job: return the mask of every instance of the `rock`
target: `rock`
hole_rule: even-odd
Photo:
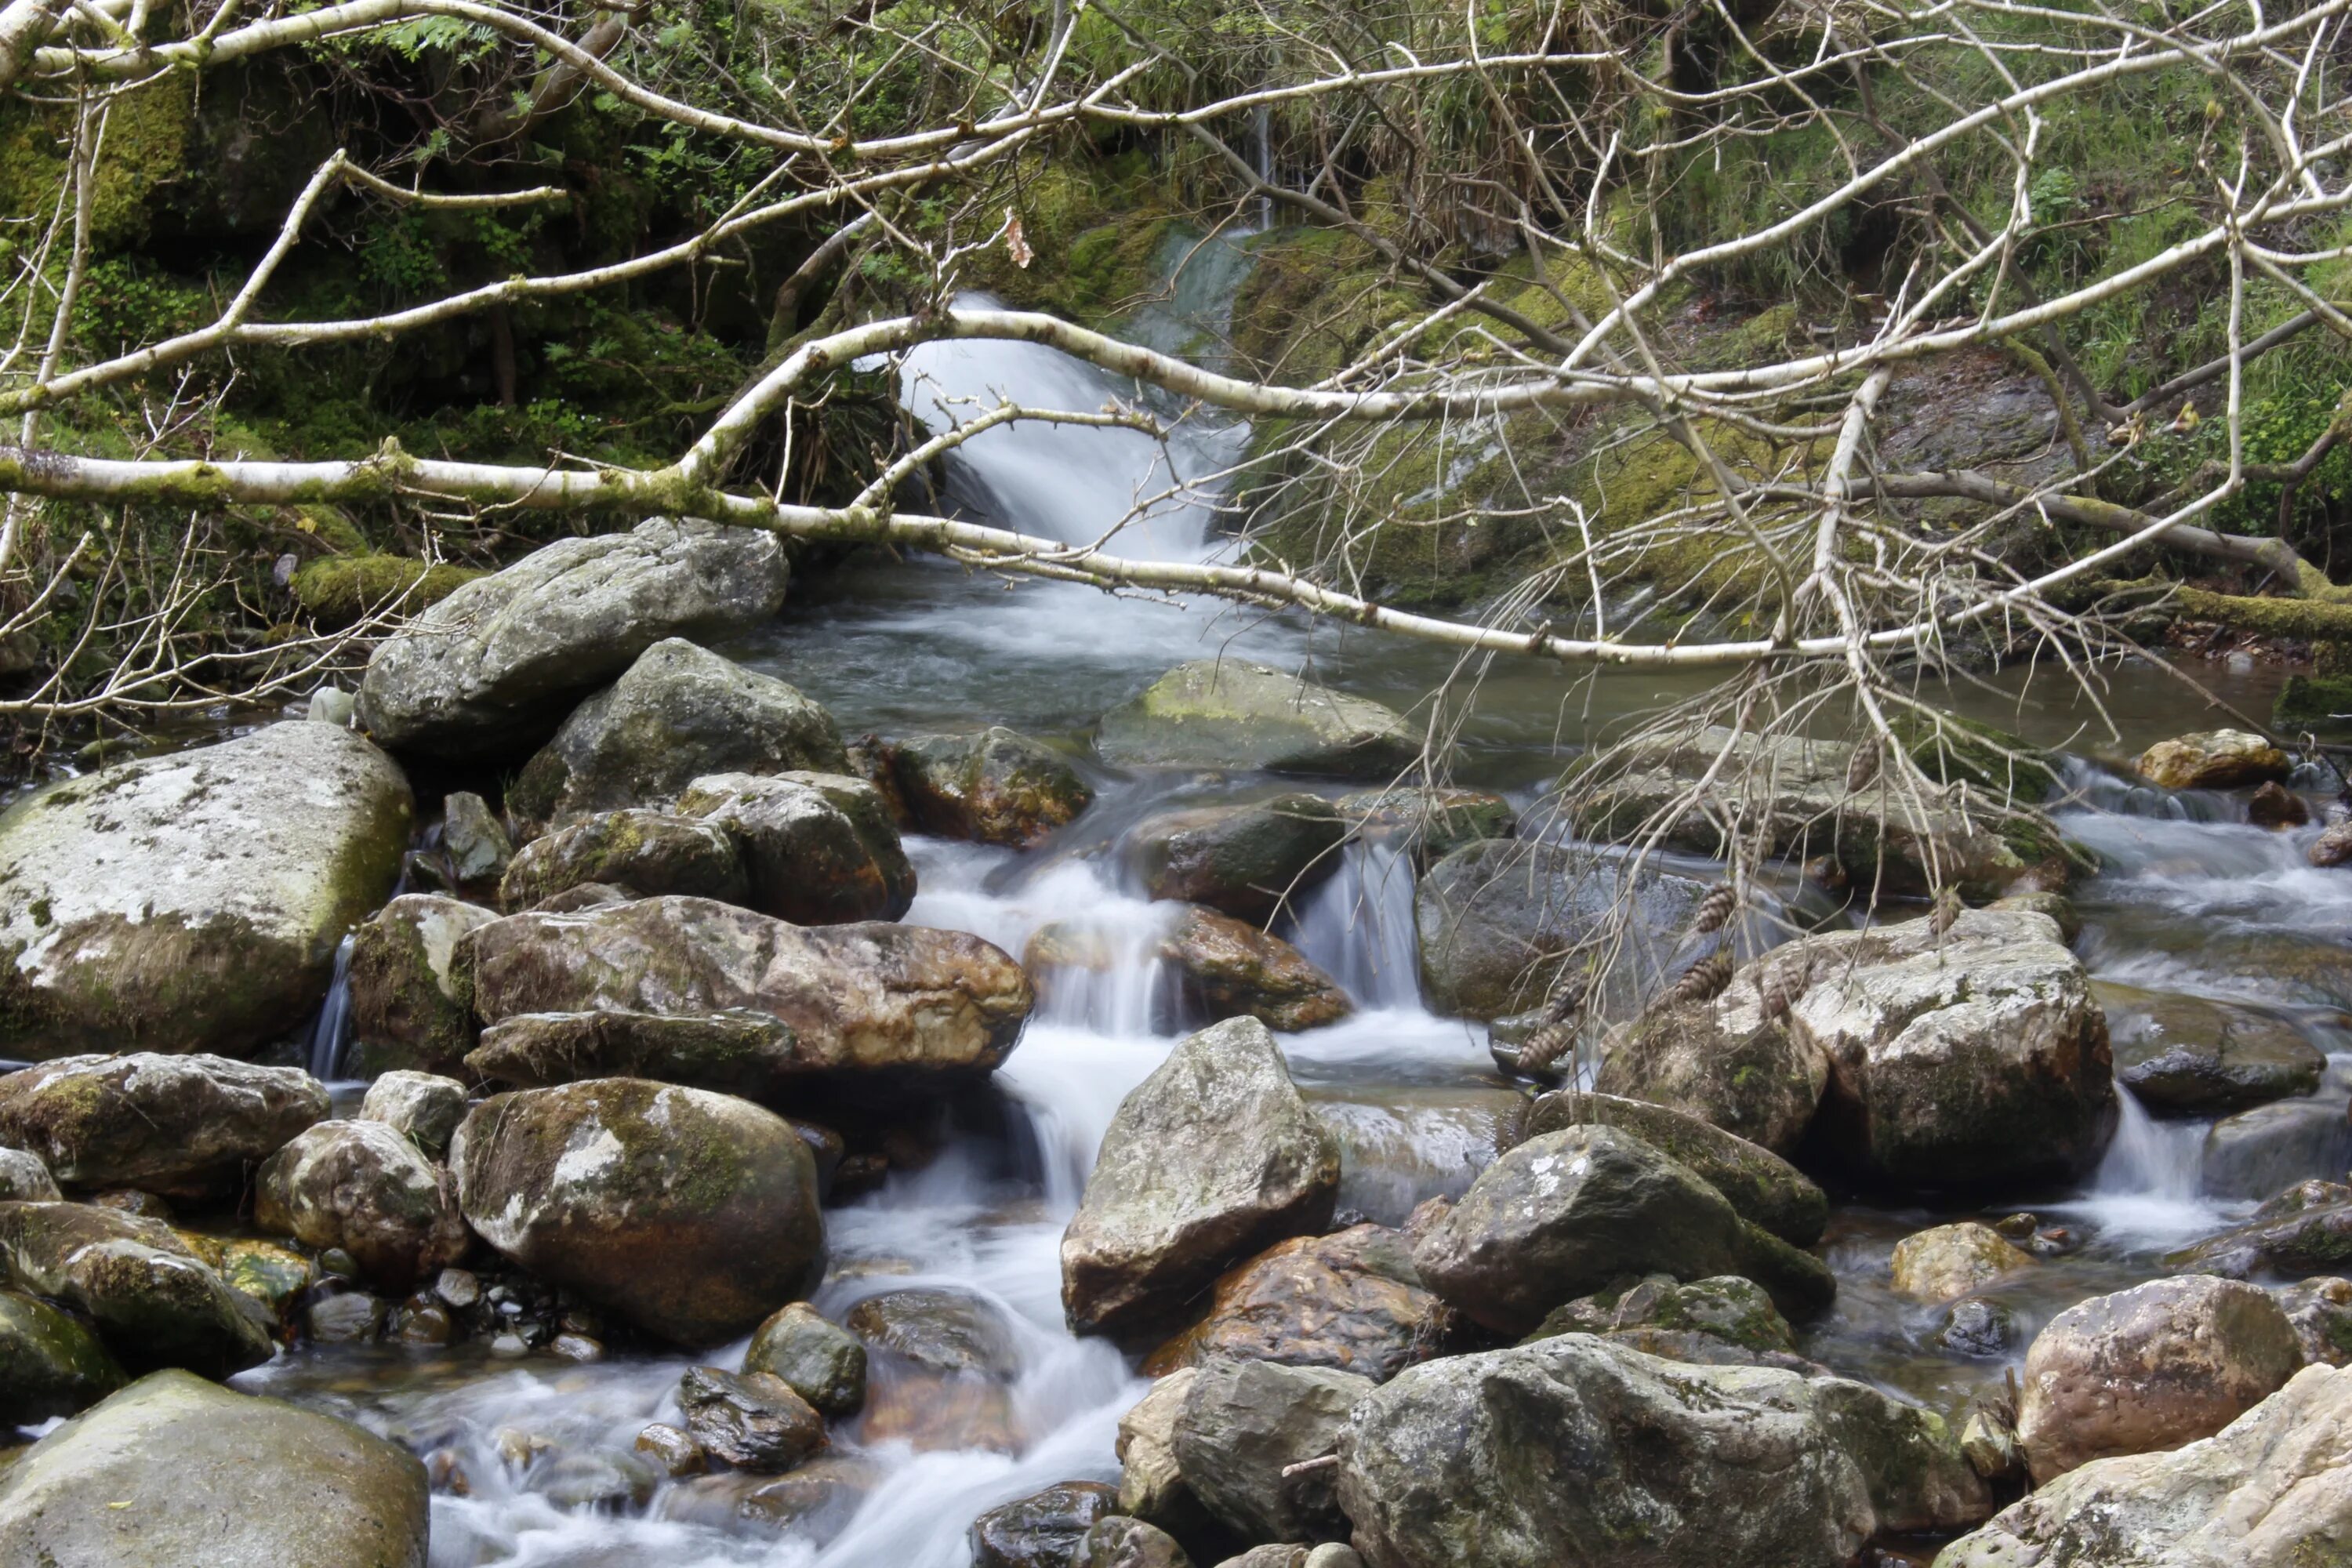
[[[1702,1563],[1771,1563],[1776,1568],[1843,1568],[1876,1533],[1965,1526],[1990,1510],[1987,1494],[1941,1422],[1857,1384],[1769,1368],[1699,1366],[1661,1360],[1593,1336],[1570,1333],[1522,1347],[1423,1363],[1363,1398],[1340,1436],[1338,1495],[1367,1562],[1424,1568],[1685,1568]]]
[[[2307,1178],[2341,1175],[2352,1163],[2352,1129],[2343,1103],[2337,1100],[2288,1100],[2256,1107],[2217,1121],[2206,1134],[2200,1173],[2200,1189],[2210,1196],[2242,1200],[2261,1198]]]
[[[641,653],[667,637],[726,636],[762,623],[782,604],[789,571],[782,541],[763,532],[688,520],[652,519],[624,534],[558,541],[494,574],[467,583],[375,649],[361,687],[360,719],[382,743],[401,750],[458,757],[502,754],[547,733],[580,697],[624,672]]]
[[[2247,804],[2248,821],[2252,825],[2275,828],[2305,826],[2310,819],[2310,808],[2301,797],[2292,794],[2275,780],[2263,784],[2253,792]]]
[[[1454,850],[1473,842],[1514,837],[1518,816],[1505,797],[1479,791],[1455,788],[1396,788],[1347,794],[1336,803],[1340,813],[1360,837],[1398,848],[1423,870]]]
[[[347,729],[352,726],[356,711],[356,698],[330,684],[314,690],[307,703],[303,717],[309,721]]]
[[[1207,1519],[1186,1482],[1174,1447],[1176,1425],[1198,1372],[1188,1366],[1158,1378],[1140,1400],[1121,1416],[1114,1449],[1122,1468],[1117,1505],[1119,1512],[1150,1521],[1164,1529],[1192,1535],[1207,1526]]]
[[[973,734],[919,734],[885,743],[869,737],[866,746],[916,830],[930,835],[1030,848],[1079,816],[1093,800],[1093,791],[1060,754],[1048,746],[1000,726]]]
[[[1117,1511],[1116,1489],[1097,1482],[1075,1481],[1061,1483],[982,1512],[971,1526],[970,1541],[973,1568],[1068,1568],[1089,1530],[1098,1521]]]
[[[2316,1183],[2305,1184],[2332,1190],[2325,1199],[2304,1205],[2263,1206],[2251,1220],[2166,1258],[2168,1267],[2242,1278],[2257,1274],[2297,1276],[2352,1268],[2352,1188]]]
[[[1614,1127],[1570,1128],[1525,1142],[1480,1175],[1459,1204],[1415,1243],[1414,1260],[1424,1281],[1444,1300],[1493,1331],[1516,1336],[1530,1332],[1556,1306],[1600,1289],[1620,1276],[1664,1273],[1682,1280],[1737,1273],[1758,1279],[1793,1316],[1819,1310],[1833,1295],[1834,1284],[1820,1262],[1742,1220],[1724,1197],[1686,1167]]]
[[[648,1456],[671,1478],[676,1479],[700,1474],[708,1468],[709,1456],[698,1442],[684,1430],[663,1423],[655,1423],[642,1428],[634,1443],[635,1450]]]
[[[1167,1533],[1142,1521],[1113,1514],[1097,1520],[1088,1530],[1072,1561],[1072,1568],[1192,1568],[1191,1561],[1178,1542]]]
[[[1412,763],[1422,743],[1400,715],[1377,702],[1346,695],[1264,666],[1223,658],[1192,662],[1170,670],[1132,700],[1104,715],[1096,745],[1108,761],[1129,766],[1259,769],[1279,773],[1349,777],[1390,774]]]
[[[1984,1225],[1966,1222],[1938,1226],[1906,1237],[1895,1247],[1891,1267],[1894,1289],[1899,1294],[1922,1302],[1941,1303],[1973,1294],[2006,1276],[2033,1264],[2034,1258]]]
[[[870,1461],[849,1456],[821,1455],[782,1477],[731,1471],[700,1479],[667,1491],[656,1501],[656,1517],[700,1524],[730,1534],[743,1534],[745,1526],[791,1535],[796,1543],[820,1549],[841,1532],[883,1479],[883,1472]]]
[[[695,779],[680,800],[680,810],[728,833],[740,845],[750,879],[750,903],[761,911],[805,926],[901,918],[915,898],[917,879],[882,796],[865,780],[833,773],[796,772],[768,777],[727,773]]]
[[[291,1322],[299,1296],[315,1281],[312,1261],[299,1253],[268,1241],[249,1237],[210,1237],[182,1230],[174,1235],[219,1274],[225,1284],[259,1305],[269,1323],[282,1326]]]
[[[381,1121],[320,1121],[297,1136],[263,1166],[257,1186],[256,1222],[314,1248],[341,1247],[352,1256],[362,1279],[385,1290],[402,1293],[463,1258],[470,1239],[448,1171],[430,1162],[403,1132]]]
[[[1984,1528],[1948,1545],[1936,1560],[1937,1568],[2013,1568],[2031,1563],[2063,1568],[2260,1568],[2336,1562],[2352,1530],[2352,1498],[2344,1487],[2344,1431],[2352,1419],[2352,1371],[2307,1366],[2285,1385],[2211,1437],[2173,1451],[2095,1460],[2055,1479],[2005,1510]]]
[[[1828,1223],[1828,1200],[1820,1187],[1784,1159],[1703,1119],[1672,1108],[1601,1093],[1550,1092],[1538,1097],[1528,1111],[1523,1134],[1531,1138],[1575,1125],[1598,1124],[1624,1131],[1686,1166],[1718,1191],[1743,1218],[1798,1247],[1809,1247],[1820,1239]]]
[[[502,878],[515,850],[508,831],[480,795],[457,790],[444,796],[442,846],[456,880],[467,887],[496,887]]]
[[[466,1058],[467,1068],[484,1080],[521,1088],[543,1087],[584,1078],[643,1077],[756,1099],[778,1100],[789,1094],[798,1037],[771,1013],[734,1008],[721,1013],[680,1016],[615,1011],[519,1014],[491,1026]]]
[[[2338,866],[2352,860],[2352,818],[2330,824],[2313,842],[2305,854],[2313,865],[2323,868]]]
[[[824,1418],[781,1379],[766,1373],[734,1374],[712,1367],[689,1368],[680,1382],[677,1396],[689,1436],[707,1452],[740,1468],[770,1474],[789,1470],[826,1446]]]
[[[844,1326],[872,1350],[893,1353],[933,1372],[1010,1381],[1021,1365],[1015,1329],[1001,1311],[981,1298],[964,1291],[927,1289],[888,1291],[862,1300],[846,1314]]]
[[[1710,1357],[1682,1357],[1652,1346],[1678,1335],[1700,1335],[1759,1357],[1780,1357],[1797,1366],[1794,1333],[1759,1285],[1737,1276],[1721,1276],[1684,1283],[1662,1274],[1622,1283],[1554,1309],[1528,1338],[1528,1342],[1561,1333],[1580,1332],[1623,1337],[1628,1342],[1667,1359],[1715,1360]]]
[[[1778,1155],[1794,1154],[1811,1124],[1831,1076],[1827,1056],[1811,1037],[1765,1014],[1759,987],[1752,984],[1712,1000],[1654,1006],[1610,1033],[1594,1085],[1601,1092],[1683,1112]]]
[[[710,1015],[738,1009],[771,1015],[790,1027],[792,1039],[772,1068],[779,1080],[822,1073],[896,1071],[910,1081],[936,1075],[973,1078],[995,1069],[1015,1043],[1034,997],[1027,978],[1010,956],[970,934],[877,923],[804,928],[709,900],[670,897],[608,906],[564,916],[512,916],[476,932],[467,948],[478,1014],[488,1025],[525,1013],[627,1012]]]
[[[424,1468],[412,1455],[348,1421],[220,1388],[183,1372],[163,1372],[143,1378],[47,1436],[0,1475],[0,1561],[80,1568],[134,1563],[144,1568],[217,1568],[224,1564],[269,1564],[271,1568],[425,1568],[429,1493]]]
[[[2187,734],[2155,744],[2138,758],[2135,766],[2141,777],[2168,789],[2223,789],[2284,779],[2292,770],[2293,761],[2284,752],[2259,735],[2242,731],[2221,730]]]
[[[134,1372],[181,1365],[208,1376],[226,1377],[270,1359],[273,1347],[257,1308],[228,1286],[163,1224],[86,1205],[59,1203],[0,1204],[0,1283],[68,1305],[94,1323],[108,1350]]]
[[[1194,1497],[1213,1518],[1245,1540],[1307,1542],[1327,1539],[1346,1529],[1333,1499],[1333,1471],[1328,1467],[1286,1476],[1285,1469],[1334,1453],[1350,1408],[1376,1386],[1366,1377],[1323,1367],[1289,1365],[1255,1359],[1212,1358],[1202,1363],[1175,1423],[1174,1447],[1179,1465]]]
[[[688,816],[640,808],[591,814],[528,843],[515,857],[499,887],[501,904],[509,910],[530,909],[553,895],[584,884],[610,884],[640,897],[678,893],[740,904],[748,901],[750,881],[734,837],[719,827]]]
[[[2021,1481],[2026,1475],[2025,1460],[2010,1423],[1979,1405],[1969,1412],[1959,1438],[1962,1451],[1971,1468],[1989,1482]]]
[[[1171,972],[1173,984],[1160,1013],[1198,1025],[1247,1016],[1286,1032],[1297,1032],[1334,1023],[1352,1013],[1353,1005],[1341,986],[1288,942],[1244,921],[1194,905],[1176,906],[1153,953]],[[1023,963],[1045,994],[1076,976],[1091,981],[1108,975],[1132,957],[1118,941],[1081,921],[1059,921],[1039,929],[1024,950]]]
[[[2044,915],[2059,926],[2062,940],[2070,946],[2081,934],[2083,923],[2079,909],[2071,898],[2060,893],[2030,891],[2009,895],[1990,901],[1986,907],[1997,911],[2027,912]]]
[[[452,1135],[469,1107],[464,1085],[453,1079],[418,1072],[395,1071],[383,1074],[369,1086],[359,1114],[360,1120],[383,1123],[406,1137],[428,1160],[444,1159]]]
[[[848,764],[835,721],[823,708],[783,681],[751,671],[685,640],[672,638],[649,646],[612,686],[582,702],[508,789],[509,810],[555,827],[598,811],[667,804],[700,776],[733,772],[763,773],[803,770],[842,774]]]
[[[2093,983],[2093,993],[2106,1015],[2116,1078],[2157,1116],[2221,1116],[2280,1099],[2310,1094],[2318,1085],[2326,1059],[2291,1023],[2256,1009],[2174,993],[2154,992],[2103,981]]]
[[[1301,1090],[1340,1149],[1341,1178],[1336,1212],[1359,1214],[1374,1224],[1401,1227],[1418,1205],[1433,1197],[1457,1198],[1483,1170],[1519,1140],[1528,1101],[1508,1089],[1484,1084],[1367,1084],[1360,1081],[1310,1086]]]
[[[130,1186],[173,1195],[205,1196],[236,1193],[250,1170],[328,1111],[325,1088],[299,1068],[263,1067],[216,1056],[142,1054],[65,1058],[0,1078],[0,1142],[28,1151],[43,1161],[57,1182],[78,1189]]]
[[[455,950],[464,936],[496,919],[494,911],[455,898],[431,894],[405,894],[393,900],[355,931],[349,973],[352,1027],[357,1064],[362,1073],[417,1070],[444,1074],[456,1071],[475,1039],[470,984],[452,967]]]
[[[1137,826],[1129,838],[1127,855],[1151,898],[1199,903],[1262,926],[1336,870],[1349,827],[1332,803],[1313,795],[1292,793],[1257,803],[1205,806],[1161,814]]]
[[[90,1330],[69,1315],[33,1296],[0,1289],[0,1433],[59,1416],[72,1415],[124,1385],[128,1379]]]
[[[2172,1448],[2213,1435],[2285,1384],[2304,1362],[2294,1330],[2272,1297],[2258,1287],[2210,1276],[2193,1275],[2164,1279],[2083,1302],[2053,1319],[2028,1350],[2016,1430],[2038,1485],[2095,1459]]]
[[[688,1346],[714,1344],[747,1332],[801,1291],[824,1246],[813,1159],[792,1126],[770,1112],[732,1097],[640,1080],[604,1079],[495,1096],[477,1106],[457,1131],[450,1159],[465,1216],[482,1238],[517,1265],[624,1318],[646,1333]]]
[[[327,994],[341,938],[391,892],[406,849],[412,805],[408,784],[391,759],[347,730],[292,721],[214,745],[115,765],[34,792],[0,816],[0,1007],[10,1056],[37,1059],[82,1051],[157,1049],[247,1055],[299,1025]]]
[[[1244,1018],[1214,1026],[1181,1040],[1156,1071],[1123,1100],[1108,1128],[1078,1209],[1061,1241],[1063,1301],[1072,1331],[1138,1337],[1161,1325],[1228,1267],[1291,1235],[1320,1233],[1330,1219],[1339,1175],[1337,1146],[1297,1093],[1280,1051],[1264,1025]]]
[[[40,1158],[27,1151],[0,1146],[0,1202],[34,1201],[55,1201],[61,1195],[47,1167]]]
[[[2296,1336],[2307,1363],[2341,1366],[2352,1364],[2352,1281],[2339,1277],[2315,1277],[2294,1285],[2273,1288],[2273,1293]]]
[[[804,1302],[793,1302],[779,1310],[756,1329],[741,1369],[746,1373],[765,1373],[780,1378],[815,1410],[827,1416],[854,1415],[865,1402],[868,1352],[858,1337],[830,1321]]]
[[[1303,1237],[1282,1242],[1216,1280],[1205,1318],[1157,1349],[1143,1368],[1154,1375],[1215,1358],[1266,1360],[1288,1365],[1327,1367],[1383,1381],[1435,1350],[1445,1331],[1440,1302],[1420,1281],[1406,1237],[1384,1226],[1365,1223],[1328,1237]]]
[[[309,1338],[319,1344],[372,1343],[383,1334],[390,1309],[384,1300],[362,1290],[345,1290],[314,1300],[306,1310],[303,1324]]]

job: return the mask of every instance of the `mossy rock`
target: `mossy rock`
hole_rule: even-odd
[[[2272,721],[2274,727],[2289,731],[2305,729],[2336,731],[2352,727],[2352,675],[2295,675],[2288,678],[2274,700]]]
[[[480,570],[447,563],[430,563],[402,556],[371,553],[320,557],[297,570],[289,585],[295,598],[320,626],[334,629],[351,626],[369,615],[386,611],[412,615],[441,601],[464,584],[484,574]]]
[[[0,1427],[30,1425],[59,1415],[70,1415],[122,1386],[128,1379],[94,1334],[76,1319],[37,1298],[12,1291],[0,1291]]]
[[[1974,789],[1988,792],[1996,802],[2031,805],[2049,796],[2060,781],[2055,756],[2011,732],[1980,722],[1941,713],[1931,720],[1912,711],[1893,716],[1890,727],[1910,760],[1928,776],[1947,784],[1965,783]],[[2041,858],[2014,845],[2027,860]]]

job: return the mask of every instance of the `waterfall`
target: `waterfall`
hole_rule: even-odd
[[[1342,985],[1360,1005],[1369,1009],[1412,1009],[1421,1005],[1414,921],[1415,876],[1410,857],[1392,842],[1363,837],[1347,847],[1339,869],[1303,902],[1293,944]]]
[[[330,987],[312,1028],[306,1062],[310,1075],[322,1082],[336,1081],[342,1074],[350,1031],[349,972],[355,937],[346,933],[337,947]]]

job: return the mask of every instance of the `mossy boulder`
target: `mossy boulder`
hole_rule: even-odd
[[[775,1114],[730,1096],[635,1079],[603,1079],[493,1096],[471,1111],[452,1142],[451,1161],[465,1216],[478,1234],[509,1260],[619,1316],[646,1334],[688,1346],[712,1345],[743,1334],[804,1291],[823,1257],[824,1237],[813,1157],[793,1128]]]
[[[266,1314],[251,1299],[231,1289],[208,1264],[162,1223],[98,1207],[68,1203],[0,1204],[0,1278],[15,1288],[63,1303],[89,1320],[114,1358],[135,1371],[180,1365],[210,1377],[226,1377],[268,1360],[274,1351]]]
[[[475,1037],[469,978],[455,966],[455,952],[462,937],[498,918],[494,911],[458,899],[431,894],[404,894],[392,900],[356,931],[349,972],[352,1026],[359,1069],[369,1076],[406,1068],[443,1074],[457,1071]]]
[[[326,1089],[299,1068],[266,1067],[214,1056],[143,1054],[65,1058],[0,1078],[0,1141],[36,1152],[60,1183],[83,1190],[130,1187],[165,1194],[201,1197],[236,1194],[252,1169],[329,1111]]]
[[[1045,743],[997,725],[974,734],[913,734],[887,742],[869,739],[863,748],[875,775],[902,806],[910,826],[926,834],[1022,847],[1032,847],[1080,815],[1094,799],[1094,791],[1062,755]]]
[[[833,773],[793,771],[765,777],[732,772],[694,779],[679,800],[678,810],[727,835],[737,845],[748,876],[745,902],[769,915],[807,926],[901,918],[917,894],[917,879],[883,795],[865,779]]]
[[[1972,1221],[1932,1227],[1911,1235],[1896,1244],[1890,1263],[1891,1280],[1895,1292],[1917,1301],[1940,1304],[1975,1294],[2005,1277],[2033,1266],[2035,1259],[1987,1226]]]
[[[447,597],[458,588],[484,574],[479,569],[386,554],[361,553],[319,557],[298,568],[289,584],[294,598],[323,629],[341,629],[374,614],[417,615]]]
[[[1743,1278],[1727,1275],[1678,1282],[1671,1275],[1655,1274],[1641,1279],[1629,1278],[1604,1289],[1553,1309],[1528,1338],[1529,1342],[1568,1332],[1624,1335],[1638,1347],[1670,1359],[1703,1360],[1701,1356],[1682,1357],[1657,1346],[1683,1334],[1702,1335],[1734,1350],[1762,1355],[1792,1356],[1796,1347],[1793,1331],[1761,1287]]]
[[[248,1054],[299,1025],[327,994],[340,939],[391,892],[406,847],[413,804],[406,781],[391,759],[354,733],[329,725],[291,721],[195,750],[117,764],[35,793],[0,816],[0,1033],[13,1054],[37,1058],[81,1050],[159,1049]]]
[[[1294,793],[1258,802],[1196,807],[1157,815],[1139,824],[1130,834],[1126,853],[1150,897],[1201,904],[1264,926],[1335,871],[1349,828],[1332,803],[1309,794]]]
[[[402,1135],[430,1161],[444,1156],[450,1138],[469,1107],[465,1084],[448,1077],[398,1069],[380,1076],[369,1086],[358,1116],[362,1121],[383,1123]]]
[[[483,1030],[480,1044],[466,1058],[466,1069],[480,1080],[517,1088],[541,1088],[584,1079],[618,1077],[645,1078],[723,1092],[779,1105],[787,1104],[805,1080],[800,1078],[796,1032],[771,1013],[740,1008],[709,1014],[664,1015],[610,1009],[560,1013],[523,1013],[504,1017]]]
[[[1716,999],[1654,1006],[1610,1033],[1593,1086],[1604,1093],[1657,1104],[1687,1113],[1780,1156],[1793,1155],[1811,1124],[1828,1084],[1829,1060],[1814,1041],[1764,1013],[1759,997],[1744,994],[1738,1004],[1727,1008]]]
[[[75,1414],[121,1387],[129,1380],[95,1334],[79,1321],[38,1298],[12,1290],[0,1289],[0,1431]]]
[[[214,1568],[226,1563],[268,1563],[273,1568],[425,1568],[430,1495],[423,1465],[403,1449],[348,1421],[220,1388],[184,1373],[163,1372],[143,1378],[47,1436],[0,1475],[0,1561],[61,1568],[98,1568],[136,1562],[143,1568]]]
[[[1181,665],[1102,719],[1097,745],[1107,760],[1130,766],[1255,769],[1300,774],[1352,777],[1392,773],[1409,764],[1421,750],[1420,739],[1393,710],[1270,668],[1234,659],[1213,659]]]
[[[401,1294],[463,1258],[470,1241],[448,1171],[430,1162],[404,1134],[381,1121],[332,1121],[307,1129],[263,1165],[257,1186],[256,1222],[315,1249],[341,1248],[352,1257],[362,1280],[389,1293]]]
[[[2222,789],[2282,780],[2292,771],[2293,758],[2265,737],[2242,731],[2222,730],[2185,734],[2158,742],[2140,756],[2135,765],[2141,776],[2167,789]]]
[[[741,1369],[747,1373],[766,1373],[782,1380],[815,1410],[828,1416],[854,1415],[865,1403],[868,1356],[861,1338],[826,1319],[805,1302],[793,1302],[770,1316],[754,1332]]]
[[[748,898],[749,881],[735,839],[720,828],[687,816],[635,808],[592,814],[526,844],[513,858],[499,885],[500,902],[509,910],[530,909],[554,894],[585,883],[609,884],[638,896],[681,894],[741,903]]]
[[[1668,1107],[1608,1094],[1560,1090],[1540,1095],[1528,1110],[1523,1132],[1527,1138],[1582,1124],[1611,1126],[1624,1131],[1690,1168],[1724,1195],[1743,1217],[1796,1247],[1810,1247],[1821,1238],[1828,1221],[1828,1199],[1820,1186],[1789,1162],[1702,1119]]]

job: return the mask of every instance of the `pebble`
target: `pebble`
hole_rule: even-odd
[[[565,1332],[557,1335],[547,1347],[551,1353],[567,1360],[584,1363],[601,1361],[605,1353],[603,1345],[594,1339],[579,1333]]]
[[[444,1302],[453,1308],[462,1310],[472,1306],[481,1299],[482,1291],[478,1277],[467,1269],[448,1267],[441,1271],[435,1284],[434,1292]]]
[[[509,1331],[501,1332],[493,1338],[489,1346],[489,1352],[492,1355],[504,1358],[520,1358],[529,1354],[530,1347],[526,1340],[519,1333]]]

